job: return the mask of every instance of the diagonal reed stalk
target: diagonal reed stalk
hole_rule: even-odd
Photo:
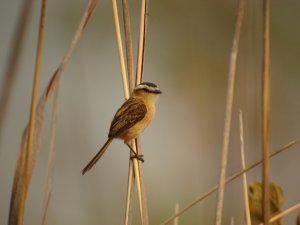
[[[278,220],[294,211],[295,211],[295,210],[300,208],[300,203],[297,204],[281,212],[270,218],[269,223],[273,223]],[[260,225],[264,225],[262,222]]]
[[[263,195],[262,203],[263,207],[263,220],[265,225],[269,225],[270,211],[270,206],[269,202],[270,198],[269,188],[270,178],[270,162],[268,157],[270,150],[270,0],[264,0],[263,3],[263,64],[262,87],[262,146],[263,164],[262,173]]]
[[[223,208],[224,196],[225,183],[227,164],[228,153],[230,130],[231,125],[232,109],[234,93],[234,89],[237,63],[238,49],[244,14],[245,2],[244,0],[240,0],[239,3],[236,23],[231,52],[230,57],[229,69],[228,76],[228,86],[226,103],[225,118],[223,136],[222,155],[221,164],[221,168],[219,182],[217,200],[217,208],[215,220],[215,225],[221,225]]]
[[[214,193],[218,190],[218,186],[216,185],[208,191],[198,198],[190,203],[179,211],[178,213],[173,215],[169,218],[162,222],[161,225],[165,225],[168,224],[173,221],[176,217],[181,215],[208,197]],[[238,172],[226,179],[225,184],[227,184],[231,182],[239,177],[243,174],[251,170],[261,164],[262,164],[263,160],[260,160],[247,167],[247,168]],[[280,148],[276,150],[271,154],[270,153],[269,158],[271,158],[289,149],[300,142],[300,138],[291,141]]]
[[[249,206],[248,192],[247,177],[245,172],[242,177],[243,179],[243,186],[245,206],[245,211],[246,225],[251,225],[250,209]],[[246,167],[245,158],[244,137],[243,118],[243,114],[241,109],[239,112],[239,116],[240,134],[240,143],[241,157],[242,167],[243,171]]]
[[[9,218],[8,225],[18,225],[23,224],[24,216],[24,209],[26,201],[26,196],[28,191],[30,179],[31,179],[35,163],[36,156],[38,151],[38,144],[41,134],[42,127],[43,123],[43,117],[45,109],[46,104],[49,98],[52,94],[57,85],[63,71],[66,65],[69,61],[74,49],[76,46],[96,6],[96,0],[90,0],[87,7],[85,11],[82,19],[67,51],[61,63],[54,73],[42,95],[36,107],[34,107],[35,111],[34,122],[30,122],[34,124],[34,129],[31,128],[34,132],[29,135],[29,124],[25,127],[23,134],[19,151],[12,189],[10,204]],[[28,139],[30,135],[33,135],[30,140],[31,144],[34,148],[30,149],[30,145]],[[28,148],[30,150],[29,154],[25,152]],[[46,5],[42,5],[43,10],[45,6]],[[35,105],[34,103],[31,105]]]
[[[25,37],[28,25],[29,17],[31,13],[33,2],[33,0],[25,0],[22,5],[17,24],[11,47],[11,51],[10,51],[7,63],[4,70],[3,79],[2,85],[0,89],[0,139],[2,136],[2,132],[4,128],[4,121],[8,103],[10,99],[11,94],[13,85],[17,74],[17,70],[19,63]],[[1,149],[0,152],[1,155]]]

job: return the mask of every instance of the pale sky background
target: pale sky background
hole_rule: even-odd
[[[144,159],[145,182],[149,208],[150,224],[158,224],[170,216],[176,203],[183,207],[217,184],[219,173],[229,56],[234,29],[237,1],[216,2],[207,0],[193,1],[150,1],[144,79],[158,84],[163,92],[158,101],[156,118],[141,136]],[[111,1],[99,1],[96,11],[63,75],[60,85],[59,108],[53,196],[49,217],[49,225],[122,224],[124,219],[128,168],[128,148],[120,141],[115,141],[104,156],[88,174],[81,176],[81,170],[105,142],[112,117],[124,100],[111,6]],[[293,0],[271,1],[271,71],[272,75],[271,146],[273,150],[300,136],[300,93],[299,82],[300,34],[299,30],[300,14],[300,2]],[[261,1],[248,1],[246,11],[241,43],[236,84],[228,169],[226,174],[230,175],[241,170],[238,125],[238,109],[244,110],[246,160],[247,166],[261,158],[260,117],[262,27],[261,22]],[[16,160],[22,133],[28,120],[35,54],[40,3],[36,1],[30,20],[12,97],[7,112],[3,135],[0,140],[0,224],[7,223],[10,196]],[[81,0],[48,1],[40,94],[60,62],[88,2]],[[300,154],[299,145],[271,160],[271,179],[281,185],[285,195],[284,209],[300,202],[300,182],[298,177]],[[51,107],[47,107],[40,152],[28,197],[25,225],[40,224],[48,153]],[[0,0],[0,52],[1,84],[20,7],[21,1]],[[244,208],[242,194],[242,183],[240,178],[226,187],[223,224],[229,224],[232,216],[237,224],[244,224]],[[180,217],[180,224],[213,224],[217,195],[213,195]],[[138,1],[132,1],[131,9],[135,46],[137,45],[140,6]],[[261,166],[249,173],[249,183],[261,179]],[[134,224],[139,224],[138,201],[134,202]],[[284,224],[295,224],[296,212],[283,220]]]

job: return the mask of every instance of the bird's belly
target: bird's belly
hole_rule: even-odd
[[[129,143],[132,139],[136,138],[140,133],[144,131],[144,130],[149,124],[153,118],[154,114],[154,111],[152,110],[150,111],[148,111],[148,112],[144,118],[129,129],[122,135],[122,140],[123,138],[125,143]]]

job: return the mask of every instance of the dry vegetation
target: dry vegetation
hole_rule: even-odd
[[[221,225],[226,184],[243,175],[244,195],[246,214],[246,224],[257,224],[253,218],[266,224],[270,224],[286,215],[291,211],[300,208],[298,204],[279,214],[280,207],[273,213],[269,203],[275,199],[270,191],[270,158],[281,153],[299,143],[299,139],[294,140],[275,151],[270,150],[270,73],[270,24],[269,20],[270,10],[269,0],[264,0],[264,37],[263,42],[264,50],[262,82],[263,90],[261,95],[262,101],[262,152],[263,160],[246,167],[244,151],[244,141],[242,112],[240,116],[240,135],[243,170],[226,179],[226,174],[233,100],[235,95],[234,91],[239,44],[242,28],[245,5],[245,0],[239,0],[234,34],[231,51],[229,55],[230,60],[228,74],[228,85],[223,135],[222,159],[219,183],[214,187],[184,207],[177,205],[173,216],[165,220],[160,224],[180,224],[180,216],[204,199],[216,192],[218,197],[215,224]],[[57,120],[59,91],[59,81],[71,57],[73,52],[90,21],[96,8],[97,0],[89,1],[73,37],[60,65],[58,66],[39,100],[38,97],[40,70],[42,59],[43,33],[44,33],[47,7],[46,0],[43,0],[40,11],[40,23],[38,37],[35,69],[32,94],[30,118],[22,136],[12,190],[8,225],[23,225],[24,219],[25,207],[29,188],[37,157],[40,139],[44,120],[51,120],[51,131],[48,161],[48,169],[45,190],[43,219],[42,224],[47,224],[48,212],[50,207],[52,190]],[[134,77],[134,67],[133,46],[129,8],[127,0],[122,0],[123,20],[125,34],[121,30],[117,0],[112,0],[115,26],[124,93],[125,98],[128,98],[135,84],[141,83],[143,75],[144,54],[147,26],[148,0],[141,0],[140,28],[137,57],[136,75]],[[144,179],[143,166],[141,162],[135,159],[129,161],[126,205],[124,223],[127,225],[132,223],[132,207],[134,188],[136,184],[141,224],[145,225],[150,224],[149,219]],[[248,188],[246,172],[263,163],[263,178],[258,205],[263,209],[262,218],[258,218],[254,208],[248,207]],[[1,111],[0,126],[5,118],[5,109],[9,96],[10,88],[13,82],[10,78],[15,76],[15,70],[9,69],[6,72],[6,77],[1,102]],[[20,39],[16,39],[15,44],[16,48],[12,51],[12,55],[8,62],[8,68],[13,68],[18,61]],[[44,111],[51,97],[53,98],[51,118],[44,118]],[[22,39],[22,29],[26,28],[26,13],[21,17],[19,31],[16,36]],[[132,147],[140,154],[141,150],[139,138],[132,143]],[[24,12],[30,12],[30,5],[31,1],[24,5]],[[122,48],[125,42],[125,54]]]

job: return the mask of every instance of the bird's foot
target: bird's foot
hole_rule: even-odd
[[[144,162],[143,155],[140,155],[136,154],[130,157],[131,160],[136,159],[142,162],[143,164]]]

